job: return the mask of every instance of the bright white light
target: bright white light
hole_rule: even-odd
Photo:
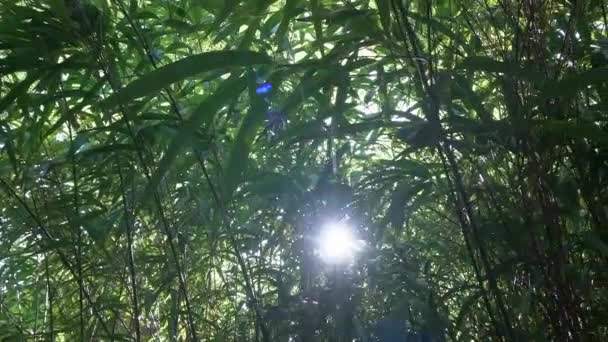
[[[342,222],[334,222],[324,226],[319,237],[319,250],[321,258],[326,262],[334,264],[343,263],[347,263],[353,259],[355,252],[361,249],[362,242],[354,237],[351,227]]]

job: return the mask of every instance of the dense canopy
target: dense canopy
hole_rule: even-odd
[[[0,0],[0,341],[337,341],[608,341],[608,7],[603,0]]]

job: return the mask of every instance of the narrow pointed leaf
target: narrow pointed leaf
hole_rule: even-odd
[[[141,77],[107,99],[103,104],[107,107],[112,107],[127,103],[132,100],[151,94],[164,88],[174,83],[204,72],[220,68],[239,66],[248,66],[260,64],[268,64],[272,61],[266,54],[249,51],[215,51],[188,57],[173,63],[164,66]]]
[[[241,182],[248,163],[249,154],[254,141],[255,134],[258,128],[262,125],[267,105],[261,96],[256,94],[257,84],[254,76],[251,71],[249,77],[249,87],[250,108],[240,127],[235,141],[231,149],[228,161],[225,168],[224,178],[223,199],[227,202],[231,199],[234,191]]]
[[[201,126],[208,128],[215,115],[223,106],[228,104],[229,100],[237,98],[246,86],[244,80],[237,76],[232,76],[221,85],[219,89],[200,103],[190,118],[183,122],[177,133],[164,154],[155,173],[152,176],[150,182],[145,190],[143,198],[147,199],[159,185],[161,180],[167,172],[181,151],[191,142],[197,131]]]

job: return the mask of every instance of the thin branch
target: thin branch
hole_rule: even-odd
[[[6,194],[15,199],[35,223],[42,236],[49,242],[51,246],[56,246],[57,243],[49,231],[26,203],[13,189],[3,178],[0,178],[0,183]],[[88,291],[83,286],[83,293],[86,300],[92,308],[93,312],[107,336],[111,336],[111,333],[102,317],[100,312],[96,304],[92,299]],[[55,247],[55,250],[64,266],[78,282],[79,280],[78,274],[73,268],[65,254]],[[36,239],[36,242],[43,248],[45,247],[40,240]]]
[[[127,239],[127,247],[128,265],[132,296],[133,316],[133,323],[135,327],[136,340],[137,342],[141,341],[141,331],[139,318],[140,314],[138,298],[138,290],[136,270],[133,252],[133,229],[130,218],[131,214],[128,208],[128,204],[125,190],[124,181],[119,158],[117,157],[116,159],[121,191],[122,202],[123,206],[123,213],[125,217],[125,223]]]

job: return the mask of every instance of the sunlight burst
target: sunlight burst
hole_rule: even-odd
[[[362,243],[361,241],[356,239],[353,233],[352,228],[343,222],[335,222],[324,225],[319,238],[319,250],[321,258],[326,262],[333,264],[346,263],[352,260],[356,252],[361,249]]]

